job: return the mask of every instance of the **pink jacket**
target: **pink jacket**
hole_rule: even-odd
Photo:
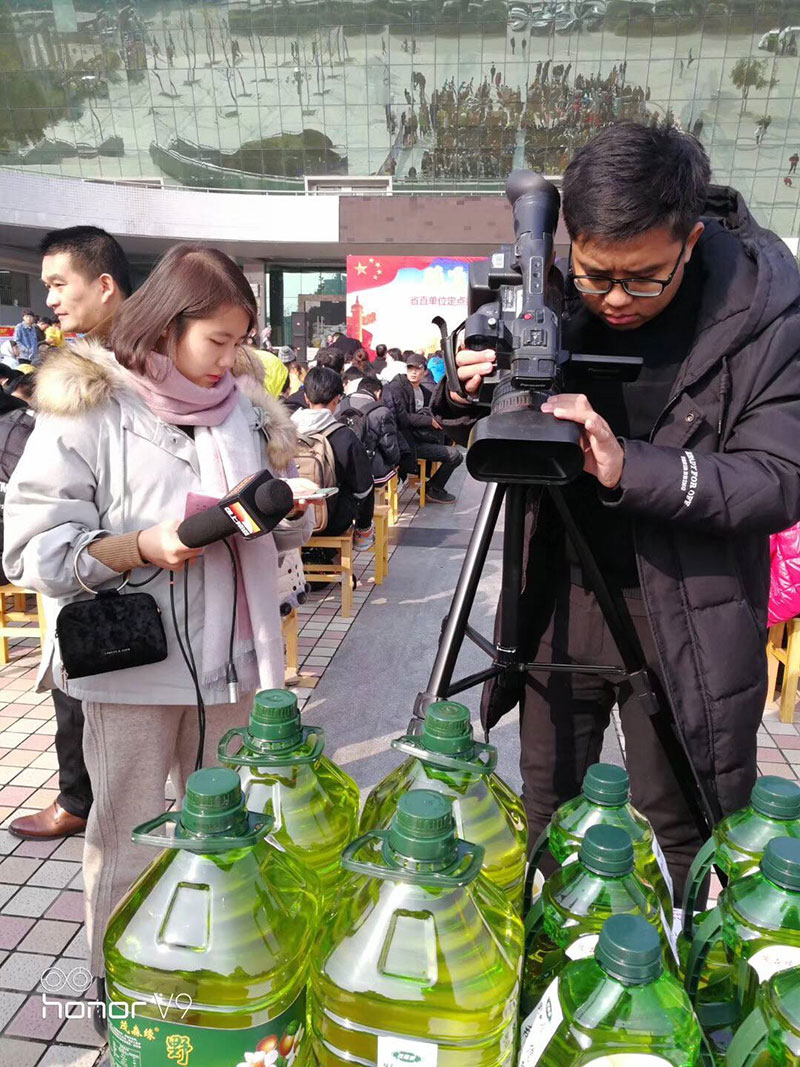
[[[800,614],[800,522],[784,532],[770,536],[771,582],[768,615],[769,626],[792,619]]]

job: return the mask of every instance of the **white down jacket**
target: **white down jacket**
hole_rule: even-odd
[[[83,343],[70,350],[62,350],[48,358],[38,375],[36,425],[9,485],[5,506],[5,544],[3,558],[9,581],[40,592],[46,597],[46,635],[39,678],[39,690],[56,687],[82,700],[117,703],[193,705],[195,689],[177,645],[170,606],[168,574],[163,572],[145,587],[160,607],[169,649],[168,659],[160,663],[68,681],[63,674],[55,635],[57,614],[63,605],[88,596],[75,578],[74,563],[80,549],[103,532],[121,534],[183,516],[187,493],[202,493],[194,441],[186,433],[159,420],[131,387],[112,354],[99,346]],[[293,464],[295,429],[281,404],[264,391],[250,358],[243,352],[234,368],[240,399],[265,465],[274,473],[285,473]],[[274,605],[274,622],[268,655],[274,675],[269,685],[283,686],[283,652],[277,587],[279,553],[301,546],[311,536],[313,513],[292,521],[284,520],[269,537],[274,545],[274,565],[263,577],[264,603]],[[202,556],[188,571],[189,632],[200,675],[204,611],[204,578]],[[120,583],[120,576],[83,551],[78,562],[80,577],[91,589],[112,588]],[[203,689],[207,704],[228,702],[227,689]],[[183,627],[183,573],[175,576],[179,626]],[[131,580],[140,582],[154,572],[151,568],[135,570]]]

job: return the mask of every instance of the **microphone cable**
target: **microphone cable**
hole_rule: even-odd
[[[182,640],[177,614],[175,599],[175,572],[170,570],[170,603],[173,625],[180,652],[194,685],[198,716],[198,746],[194,770],[202,769],[206,731],[206,709],[189,631],[189,599],[188,595],[189,561],[186,560],[183,567],[184,581],[183,601],[184,613]],[[238,602],[238,571],[234,552],[227,539],[222,540],[231,558],[233,583],[233,602],[229,643],[229,655],[226,667],[226,683],[231,704],[239,701],[238,677],[234,661],[234,648]],[[153,575],[148,581],[157,576]]]
[[[206,711],[201,689],[200,681],[192,648],[189,631],[189,605],[188,588],[189,560],[185,560],[184,565],[184,631],[188,655],[191,662],[192,676],[196,691],[198,716],[198,747],[195,766],[195,770],[202,769],[203,761],[206,726]]]
[[[225,546],[231,559],[233,582],[233,604],[229,645],[229,656],[226,671],[226,683],[228,687],[228,695],[231,703],[237,703],[239,698],[238,676],[234,660],[234,648],[238,603],[238,572],[235,553],[227,538],[222,542]]]
[[[178,645],[183,659],[192,680],[195,690],[198,715],[198,729],[199,735],[195,766],[195,770],[199,770],[202,766],[205,737],[205,707],[189,638],[188,627],[188,561],[184,562],[184,596],[185,632],[188,645],[188,652],[183,642],[177,615],[175,599],[175,571],[169,571],[170,605],[173,625]]]

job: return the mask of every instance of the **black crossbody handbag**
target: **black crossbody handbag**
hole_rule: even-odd
[[[121,585],[113,590],[96,592],[84,583],[77,571],[81,550],[75,556],[74,573],[82,588],[92,594],[92,599],[78,601],[65,605],[57,616],[55,635],[59,645],[62,666],[67,679],[74,679],[157,663],[166,659],[168,654],[167,641],[160,610],[153,596],[144,592],[121,593],[129,581],[129,571],[123,578]]]

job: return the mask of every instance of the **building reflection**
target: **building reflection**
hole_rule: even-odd
[[[153,180],[196,187],[300,191],[306,175],[392,175],[396,191],[500,189],[507,172],[520,165],[559,174],[578,147],[603,126],[628,118],[647,123],[673,122],[701,137],[710,152],[717,180],[738,185],[762,220],[786,236],[798,234],[798,194],[789,163],[800,142],[800,105],[797,101],[800,0],[566,0],[205,0],[141,0],[135,4],[102,0],[0,0],[0,165],[68,176]]]

